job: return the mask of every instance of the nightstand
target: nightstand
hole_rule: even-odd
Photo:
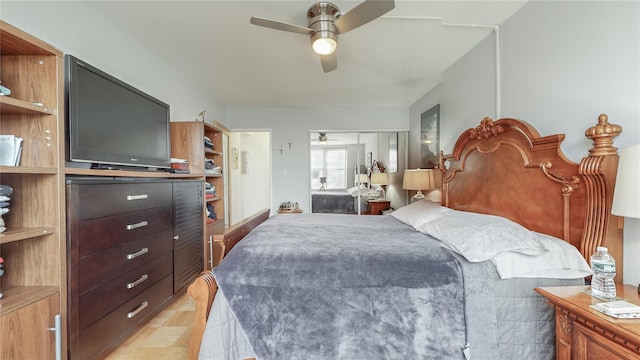
[[[371,215],[381,215],[382,211],[387,209],[390,208],[390,201],[386,200],[367,200],[367,207],[366,214]]]
[[[544,296],[556,311],[556,359],[560,360],[603,359],[640,359],[640,319],[616,319],[592,309],[588,305],[603,302],[583,292],[589,286],[569,286],[567,287],[548,287],[536,288],[535,291]],[[640,297],[636,287],[629,285],[617,285],[617,296],[640,306]]]

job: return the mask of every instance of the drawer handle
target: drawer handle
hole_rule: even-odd
[[[140,278],[133,282],[127,284],[127,289],[131,289],[145,281],[149,278],[148,274],[143,274]]]
[[[127,313],[127,318],[130,319],[137,315],[140,312],[148,306],[148,301],[144,301],[138,308],[131,312]]]
[[[148,225],[148,222],[146,221],[141,221],[141,222],[133,224],[130,224],[126,225],[126,229],[129,230],[130,230],[146,226]]]
[[[127,260],[130,260],[147,253],[149,252],[149,249],[147,248],[142,248],[142,249],[134,253],[130,254],[129,253],[126,257]]]
[[[137,200],[146,199],[148,198],[148,194],[143,194],[139,195],[128,195],[127,198],[128,201]]]

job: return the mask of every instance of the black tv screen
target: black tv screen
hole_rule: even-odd
[[[123,167],[170,168],[170,109],[169,105],[70,55],[65,55],[65,65],[66,71],[65,78],[68,150],[67,155],[70,162],[92,163],[93,167],[114,168]]]

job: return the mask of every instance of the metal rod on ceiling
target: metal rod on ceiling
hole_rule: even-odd
[[[495,115],[494,119],[499,119],[501,116],[501,75],[500,52],[500,29],[499,25],[479,24],[451,23],[445,23],[442,18],[438,17],[401,16],[381,16],[384,18],[410,20],[415,20],[438,21],[440,22],[442,26],[476,28],[488,28],[492,30],[494,34],[495,50]]]

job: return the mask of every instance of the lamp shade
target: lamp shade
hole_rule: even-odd
[[[367,174],[356,174],[355,178],[355,182],[360,184],[364,183],[368,183],[368,178]]]
[[[387,173],[372,173],[371,176],[371,184],[374,185],[388,185],[389,182]]]
[[[634,218],[640,218],[640,143],[621,149],[614,193],[612,209],[612,214],[625,217]]]
[[[435,188],[435,179],[434,174],[432,169],[413,169],[409,170],[405,170],[403,178],[403,189],[408,190],[430,190]]]

